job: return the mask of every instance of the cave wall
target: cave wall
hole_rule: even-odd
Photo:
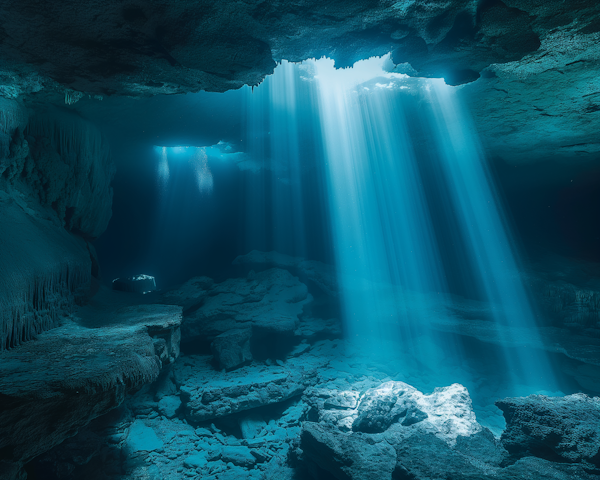
[[[92,286],[93,248],[88,242],[103,232],[111,216],[112,192],[110,185],[114,171],[109,151],[100,133],[90,124],[78,116],[68,112],[53,111],[31,112],[14,100],[4,100],[0,139],[5,145],[0,158],[0,270],[0,351],[16,346],[57,325],[63,315],[69,312],[74,304],[83,299]]]

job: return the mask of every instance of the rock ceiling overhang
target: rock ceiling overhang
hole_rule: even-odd
[[[392,52],[392,60],[413,76],[444,77],[449,84],[463,84],[465,98],[472,108],[485,143],[501,155],[527,158],[534,137],[539,139],[540,155],[555,153],[569,158],[594,155],[600,150],[600,141],[595,139],[600,107],[595,103],[600,91],[596,73],[600,56],[600,4],[586,0],[511,0],[393,1],[389,0],[203,1],[92,1],[70,0],[40,3],[33,0],[6,0],[0,6],[0,95],[7,97],[35,96],[42,99],[59,94],[69,102],[76,101],[81,94],[142,96],[192,92],[203,90],[219,92],[259,83],[283,59],[294,61],[326,55],[334,59],[339,67],[352,65],[356,60]]]

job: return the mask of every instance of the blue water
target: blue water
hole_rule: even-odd
[[[542,392],[560,394],[552,365],[541,347],[535,319],[536,313],[521,279],[519,253],[468,110],[459,101],[455,87],[446,86],[443,80],[412,79],[387,70],[388,58],[375,58],[357,63],[352,69],[335,69],[332,60],[324,59],[295,64],[284,62],[258,87],[225,94],[236,98],[241,128],[238,137],[207,147],[156,147],[156,177],[161,193],[161,210],[165,218],[181,217],[172,198],[182,195],[184,178],[196,199],[185,204],[208,206],[220,189],[212,170],[227,165],[243,173],[234,189],[243,213],[235,238],[241,254],[253,249],[274,250],[310,259],[317,243],[329,243],[340,286],[340,309],[346,339],[363,362],[377,362],[398,373],[396,377],[426,391],[458,381],[470,389],[479,418],[497,431],[503,425],[491,404],[498,397]],[[455,313],[475,306],[476,315],[466,319]],[[483,349],[472,336],[493,341]]]

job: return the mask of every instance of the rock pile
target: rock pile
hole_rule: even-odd
[[[317,335],[339,336],[341,331],[336,320],[324,321],[313,317],[301,318],[304,310],[314,300],[306,285],[285,269],[271,268],[264,271],[250,274],[244,278],[230,279],[218,284],[205,277],[195,277],[179,288],[165,293],[160,300],[164,303],[179,305],[184,308],[184,321],[182,328],[184,343],[193,350],[198,350],[199,346],[208,345],[213,356],[217,369],[230,371],[248,364],[255,356],[259,359],[282,359],[299,347],[300,342]]]
[[[171,479],[234,480],[462,480],[531,478],[561,480],[590,480],[598,478],[599,400],[580,395],[562,398],[532,397],[501,400],[498,404],[506,417],[507,429],[500,439],[477,421],[468,390],[458,383],[425,393],[403,381],[384,364],[365,363],[348,342],[318,334],[320,328],[339,331],[339,323],[309,314],[313,298],[305,284],[282,268],[269,268],[247,276],[216,283],[205,277],[196,277],[177,289],[162,294],[157,301],[183,306],[184,316],[182,331],[189,348],[153,382],[129,397],[120,408],[96,420],[71,439],[30,463],[28,471],[50,473],[57,479],[124,480]]]

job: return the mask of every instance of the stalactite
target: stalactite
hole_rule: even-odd
[[[70,105],[77,103],[81,98],[85,95],[81,92],[70,90],[65,90],[65,104]]]
[[[24,342],[34,339],[41,333],[57,326],[61,317],[71,312],[73,307],[77,301],[89,288],[91,275],[88,262],[79,263],[74,261],[70,261],[48,269],[47,273],[40,273],[30,276],[27,288],[16,290],[10,290],[0,298],[0,351],[18,346]]]
[[[30,169],[28,180],[35,185],[42,203],[52,206],[58,214],[67,229],[82,232],[93,237],[98,236],[106,227],[111,215],[112,191],[110,185],[114,172],[110,150],[103,136],[93,125],[74,114],[56,111],[49,114],[34,115],[30,120],[24,135],[51,142],[44,147],[40,145],[32,149],[33,164]]]
[[[31,118],[25,133],[38,137],[48,138],[61,156],[71,160],[81,162],[82,158],[87,164],[94,159],[107,161],[110,154],[107,144],[100,132],[91,124],[74,115],[60,114],[56,113],[51,115],[36,115]]]
[[[0,270],[2,274],[0,285],[0,351],[17,346],[58,325],[62,316],[70,312],[79,296],[89,289],[91,278],[91,263],[88,251],[81,240],[60,228],[56,221],[47,221],[48,207],[53,208],[67,230],[92,237],[99,235],[105,229],[111,214],[112,194],[110,183],[114,171],[107,143],[95,127],[78,116],[68,112],[53,111],[31,117],[25,131],[19,136],[24,146],[31,142],[31,148],[22,148],[23,163],[12,161],[12,166],[5,177],[10,197],[10,184],[23,183],[32,189],[26,200],[31,208],[25,211],[9,202],[4,204],[0,224],[0,243],[5,248],[0,253]]]

